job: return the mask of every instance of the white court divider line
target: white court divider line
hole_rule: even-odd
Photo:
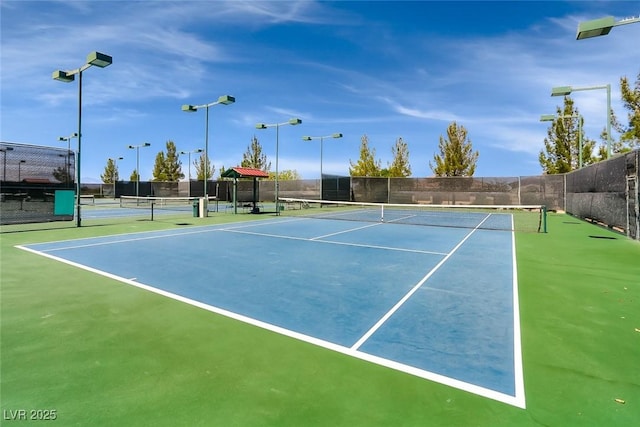
[[[326,240],[316,240],[319,238],[308,238],[265,233],[252,232],[248,231],[233,229],[223,229],[225,232],[251,235],[290,240],[304,241],[318,243],[339,245],[346,246],[395,251],[445,256],[446,253],[413,249],[399,248],[393,247],[372,245],[351,243],[345,242]]]
[[[370,224],[345,230],[324,235],[314,237],[309,240],[315,240],[322,239],[336,235],[348,233],[359,230],[373,227],[381,225],[381,223],[373,223],[375,224]]]
[[[90,247],[101,246],[114,244],[156,239],[174,237],[178,237],[186,235],[220,231],[217,229],[211,229],[209,230],[196,230],[179,233],[165,234],[150,236],[135,237],[116,240],[107,240],[77,245],[69,246],[47,249],[43,249],[42,252],[49,252]],[[91,238],[93,240],[100,238]],[[51,242],[55,244],[59,242]]]
[[[146,231],[139,231],[110,236],[81,238],[30,244],[30,246],[39,245],[56,244],[56,243],[89,241],[92,243],[79,244],[77,245],[46,249],[40,250],[43,252],[50,252],[62,250],[74,249],[137,241],[176,237],[195,234],[224,231],[227,224],[217,224],[198,226],[188,229],[156,231],[158,230]],[[266,223],[256,220],[232,228],[239,228],[263,225]],[[120,239],[110,240],[112,237],[124,236]],[[128,236],[136,236],[134,237],[126,237]]]
[[[224,231],[240,229],[245,228],[267,225],[271,225],[275,222],[279,223],[298,222],[305,220],[308,220],[309,218],[302,217],[292,218],[287,218],[279,217],[275,219],[271,218],[272,219],[255,220],[247,222],[229,223],[223,225],[225,226],[220,229]]]
[[[488,215],[472,230],[436,265],[406,294],[383,316],[351,347],[354,350],[359,349],[370,337],[374,333],[419,289],[464,243],[489,217]]]
[[[93,241],[85,245],[67,246],[69,247],[46,249],[50,251],[96,246],[107,244],[150,239],[162,238],[186,235],[208,232],[222,231],[229,223],[224,224],[213,224],[194,226],[184,229],[162,230],[135,231],[99,237],[86,237],[71,239],[66,239],[50,242],[38,242],[29,244],[29,246],[39,246],[44,245],[71,242]],[[264,225],[268,220],[254,220],[240,223],[236,228],[249,227],[259,225]],[[108,240],[112,238],[121,236],[123,239],[117,240]],[[125,236],[139,236],[141,237],[124,238]]]
[[[16,248],[70,265],[144,290],[232,319],[295,339],[382,366],[465,391],[524,409],[524,401],[517,396],[513,396],[431,372],[373,355],[281,327],[230,311],[160,289],[81,264],[23,246],[19,245]]]

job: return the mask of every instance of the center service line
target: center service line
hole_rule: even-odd
[[[490,214],[489,214],[469,233],[430,271],[399,301],[369,330],[351,347],[351,350],[358,350],[360,346],[388,320],[426,281],[452,256],[473,233],[489,218]]]

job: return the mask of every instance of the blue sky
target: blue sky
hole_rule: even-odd
[[[620,101],[619,77],[627,76],[632,83],[640,70],[640,24],[615,27],[608,36],[575,41],[577,22],[612,15],[619,19],[640,15],[640,2],[512,1],[410,1],[351,1],[329,2],[303,1],[1,1],[1,140],[66,148],[57,138],[77,131],[77,82],[66,84],[51,79],[54,69],[71,70],[83,65],[89,52],[98,51],[113,56],[113,64],[105,69],[93,67],[83,73],[82,182],[98,182],[109,157],[125,157],[118,164],[121,178],[127,179],[136,166],[135,151],[126,147],[149,142],[151,147],[140,150],[141,180],[150,179],[156,154],[172,139],[180,151],[204,148],[205,110],[190,114],[181,111],[181,104],[207,104],[228,93],[236,98],[235,104],[210,108],[209,156],[216,169],[238,165],[255,134],[275,169],[276,129],[256,130],[256,123],[281,123],[298,116],[302,125],[280,127],[279,170],[294,169],[304,178],[318,178],[320,171],[320,141],[303,142],[302,136],[326,136],[340,131],[344,138],[323,140],[323,172],[348,175],[349,161],[358,161],[361,137],[366,134],[384,168],[392,159],[391,148],[400,136],[408,145],[413,177],[433,176],[429,165],[449,124],[454,121],[466,128],[474,149],[480,152],[475,176],[520,176],[541,174],[538,158],[549,123],[539,123],[540,114],[553,114],[563,99],[550,97],[551,87],[612,84],[612,107],[621,119],[627,115]],[[584,116],[586,136],[597,140],[606,123],[606,90],[574,92],[575,105]],[[187,174],[187,156],[182,156],[183,171]]]

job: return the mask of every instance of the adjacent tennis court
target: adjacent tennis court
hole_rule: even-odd
[[[427,227],[396,223],[389,214],[386,222],[343,221],[330,216],[344,215],[344,211],[322,209],[323,220],[300,216],[284,216],[236,224],[206,226],[147,233],[138,233],[20,246],[27,250],[242,321],[358,358],[516,406],[525,407],[521,353],[514,234],[510,232],[482,229],[483,225],[507,221],[509,229],[513,227],[511,214],[481,213],[472,225],[467,214],[461,227]]]

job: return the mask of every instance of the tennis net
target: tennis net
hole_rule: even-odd
[[[167,197],[145,196],[120,196],[120,207],[125,208],[160,209],[182,211],[189,211],[192,209],[195,202],[201,203],[201,197]],[[216,201],[216,197],[211,195],[208,199],[208,205]]]
[[[536,232],[546,232],[546,208],[542,205],[451,205],[395,204],[354,202],[326,201],[306,199],[281,198],[281,216],[300,216],[334,220],[347,220],[369,222],[382,222],[392,224],[403,224],[495,230]]]

